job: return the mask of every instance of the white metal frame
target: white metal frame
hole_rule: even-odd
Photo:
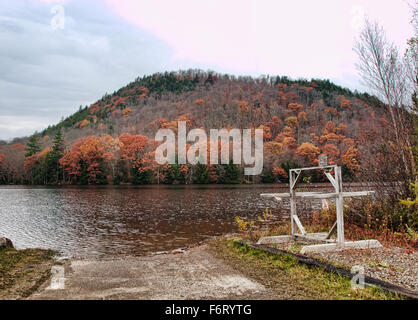
[[[343,197],[358,197],[371,195],[375,191],[343,192],[342,187],[342,176],[341,167],[334,165],[328,165],[328,166],[291,169],[289,173],[289,179],[290,193],[265,194],[261,194],[262,197],[274,198],[279,201],[283,198],[290,198],[291,235],[295,237],[324,242],[334,242],[330,240],[333,233],[337,230],[337,245],[343,247],[345,243],[344,234]],[[336,203],[336,221],[324,238],[313,237],[307,234],[297,214],[296,199],[298,198],[315,199],[329,199],[334,198]],[[296,192],[296,186],[303,171],[309,171],[311,170],[322,170],[334,188],[335,193],[307,192]],[[334,176],[330,173],[334,170]],[[298,229],[300,233],[298,234],[296,229]]]

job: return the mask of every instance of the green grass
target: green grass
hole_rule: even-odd
[[[54,261],[55,252],[51,250],[35,249],[15,250],[17,249],[0,249],[0,299],[14,299],[26,297],[30,295],[34,291],[44,282],[50,277],[50,269]]]
[[[400,297],[389,294],[378,288],[352,289],[350,279],[328,272],[316,267],[309,267],[298,262],[292,255],[286,254],[272,254],[250,248],[237,241],[227,240],[222,239],[211,243],[212,250],[216,256],[222,258],[239,271],[263,284],[276,292],[278,299],[330,299],[334,300],[347,299],[360,299],[385,300],[400,299]]]

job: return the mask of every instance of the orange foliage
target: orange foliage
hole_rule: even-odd
[[[139,135],[133,135],[126,133],[119,137],[119,141],[121,142],[120,152],[121,151],[121,160],[134,161],[140,159],[143,155],[145,148],[147,145],[148,141],[147,137]]]
[[[126,109],[125,107],[122,111],[123,116],[127,116],[132,113],[133,109],[132,111],[132,108],[128,107]]]
[[[248,103],[245,101],[239,101],[238,106],[241,112],[247,112],[249,109]]]
[[[341,138],[342,137],[334,133],[329,133],[320,137],[320,143],[322,144],[326,142],[330,142],[337,143],[340,141]]]
[[[296,114],[302,110],[303,109],[303,105],[302,105],[298,103],[290,103],[288,106],[288,107],[291,111],[296,113]]]
[[[340,153],[339,149],[335,145],[331,144],[326,144],[320,149],[322,149],[322,153],[328,155],[328,160],[330,164],[336,164],[336,162]]]
[[[273,116],[271,121],[268,122],[264,125],[268,127],[269,127],[271,132],[272,136],[276,136],[280,130],[281,124],[282,122],[279,117],[275,116]]]
[[[304,142],[297,150],[296,153],[307,160],[312,164],[313,164],[317,163],[317,159],[320,153],[320,152],[319,148],[308,142]]]
[[[379,117],[379,122],[382,127],[386,127],[390,125],[390,122],[386,119],[382,117],[380,119]]]
[[[281,89],[286,89],[287,88],[287,84],[281,83],[279,83],[275,86]]]
[[[294,137],[294,129],[288,126],[285,126],[284,131],[280,133],[276,136],[275,141],[283,143],[284,139],[288,137]]]
[[[168,121],[164,118],[160,118],[158,119],[157,119],[149,123],[147,126],[155,129],[159,129],[163,126],[161,125],[165,123]]]
[[[285,137],[283,140],[283,145],[290,149],[295,149],[297,147],[297,143],[295,138],[291,137]]]
[[[343,123],[340,123],[337,128],[336,131],[339,134],[345,134],[345,133],[347,129],[347,125]]]
[[[97,183],[97,176],[101,173],[100,166],[100,161],[105,160],[109,160],[113,156],[107,150],[107,143],[110,140],[114,140],[111,137],[105,138],[94,137],[90,136],[90,137],[79,139],[72,147],[71,151],[66,152],[64,156],[60,160],[60,164],[64,169],[65,172],[71,177],[75,178],[81,175],[82,164],[86,164],[87,177],[89,183]]]
[[[302,86],[304,87],[299,88],[304,91],[309,92],[313,91],[314,88],[312,87],[308,87]]]
[[[351,106],[352,104],[350,100],[344,98],[341,102],[341,104],[340,104],[342,108],[352,109],[351,108]]]
[[[272,137],[272,136],[271,132],[270,127],[261,125],[257,128],[263,130],[263,138],[266,142],[266,140],[270,140]]]
[[[278,142],[272,141],[273,142],[268,142],[266,145],[266,150],[271,153],[275,155],[280,155],[284,153],[283,148],[283,144]]]
[[[355,143],[354,139],[350,138],[345,138],[342,140],[342,144],[344,144],[348,146],[354,146],[355,144]]]
[[[149,89],[145,87],[141,86],[142,87],[138,88],[138,91],[140,95],[140,98],[144,98],[148,96],[149,92]]]
[[[92,104],[89,108],[90,113],[97,113],[100,109],[100,107],[96,104]]]
[[[188,113],[187,115],[183,114],[184,115],[181,115],[175,120],[169,122],[165,122],[161,123],[161,128],[166,129],[170,129],[175,132],[177,133],[178,129],[178,122],[180,121],[184,121],[186,122],[186,126],[191,126],[192,124],[192,118]]]
[[[24,169],[25,173],[27,176],[29,175],[31,170],[39,164],[39,161],[43,160],[51,150],[49,147],[46,147],[45,149],[38,153],[33,155],[26,158],[24,164]]]
[[[350,146],[343,154],[342,157],[342,161],[352,172],[356,172],[360,171],[361,168],[359,163],[360,155],[360,151],[356,148],[354,146]]]
[[[196,101],[195,99],[195,104],[200,105],[204,105],[205,104],[205,100],[203,99],[197,99]]]
[[[319,143],[320,138],[314,133],[311,133],[310,135],[311,141],[318,143]]]
[[[292,91],[289,91],[291,92],[287,92],[285,95],[285,99],[286,97],[287,101],[296,101],[298,98],[298,96],[296,92]]]
[[[0,154],[0,169],[2,164],[2,163],[6,155],[4,154]]]
[[[288,179],[288,176],[286,171],[282,168],[274,168],[273,167],[272,172],[276,179],[280,179],[280,178],[284,179]]]
[[[92,119],[93,123],[97,123],[98,119],[96,115],[90,115],[89,118]]]
[[[112,100],[112,101],[115,100],[113,104],[116,107],[121,104],[125,104],[127,100],[130,97],[114,97]]]
[[[303,111],[299,112],[297,117],[299,122],[306,122],[307,120],[307,113]]]
[[[326,107],[325,110],[325,112],[334,116],[338,116],[338,110],[334,108],[330,107]]]
[[[79,124],[79,127],[82,128],[83,128],[89,125],[90,123],[90,121],[86,119],[82,120]]]
[[[326,134],[332,133],[336,133],[336,129],[335,125],[332,121],[328,121],[323,130],[323,133]]]
[[[298,126],[298,121],[297,117],[291,116],[293,117],[289,117],[285,119],[286,123],[290,128],[294,128]]]

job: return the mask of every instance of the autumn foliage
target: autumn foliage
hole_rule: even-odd
[[[388,114],[375,97],[354,93],[325,80],[292,80],[286,77],[264,77],[257,79],[208,73],[197,70],[192,70],[141,77],[110,95],[106,94],[96,102],[86,107],[80,106],[79,111],[39,134],[42,148],[25,157],[25,142],[6,145],[0,150],[1,181],[5,183],[53,181],[53,183],[81,183],[90,184],[113,183],[191,183],[195,181],[208,181],[212,183],[249,179],[249,177],[225,179],[225,175],[235,176],[234,169],[220,166],[204,166],[197,169],[189,165],[176,165],[158,166],[154,160],[155,143],[153,139],[158,129],[170,129],[177,134],[178,122],[185,121],[189,130],[194,128],[215,129],[250,128],[263,130],[264,146],[264,171],[269,181],[286,181],[289,168],[316,165],[319,154],[327,154],[330,163],[343,166],[344,181],[353,180],[365,169],[386,165],[394,143],[387,134]],[[59,160],[54,179],[33,179],[34,171],[37,176],[50,175],[42,170],[46,147],[51,147],[56,128],[61,128],[64,133],[66,148]],[[251,182],[265,181],[259,177],[251,177]],[[197,172],[202,176],[198,179],[192,178]],[[241,175],[243,168],[237,165]]]

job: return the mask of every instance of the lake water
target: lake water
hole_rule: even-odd
[[[6,186],[0,187],[0,235],[10,238],[18,249],[31,247],[50,248],[56,250],[69,257],[94,257],[139,255],[150,252],[165,251],[192,245],[206,238],[236,231],[235,216],[253,218],[261,214],[266,207],[272,208],[277,219],[283,218],[283,211],[275,201],[261,198],[259,193],[286,192],[286,189],[271,185],[211,185],[209,186],[150,186],[136,187],[132,186],[108,187],[40,187]]]

